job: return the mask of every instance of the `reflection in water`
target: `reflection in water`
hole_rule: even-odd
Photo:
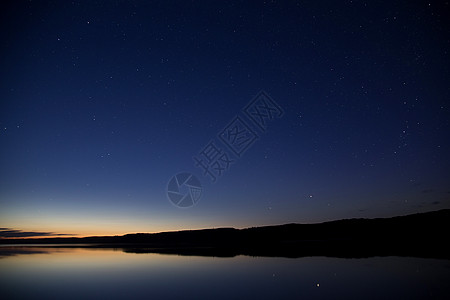
[[[74,299],[85,299],[100,298],[117,299],[142,297],[149,298],[266,298],[422,298],[446,298],[450,291],[447,282],[450,277],[450,261],[445,260],[398,257],[378,257],[363,259],[350,259],[319,257],[289,258],[239,256],[226,258],[218,257],[168,255],[148,253],[135,254],[117,249],[42,247],[0,247],[0,282],[3,299],[57,298]]]

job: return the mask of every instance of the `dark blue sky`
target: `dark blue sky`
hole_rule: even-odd
[[[352,217],[382,217],[450,207],[449,75],[449,2],[418,1],[8,1],[1,8],[0,157],[0,226],[10,229],[75,234],[107,234],[227,226],[242,227],[293,222],[313,222]],[[232,157],[236,162],[213,184],[192,159],[211,141],[222,147],[218,135],[237,115],[245,117],[242,110],[260,91],[265,91],[285,112],[269,121],[265,131],[252,127],[258,138],[241,157]],[[166,193],[168,181],[178,172],[190,172],[200,180],[203,187],[201,200],[192,208],[180,209],[171,204]]]

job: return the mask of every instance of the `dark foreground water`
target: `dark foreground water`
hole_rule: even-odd
[[[117,249],[27,247],[8,248],[0,246],[0,299],[9,299],[178,299],[182,298],[197,299],[332,299],[450,299],[450,261],[444,260],[403,257],[378,257],[359,259],[351,259],[320,257],[290,258],[237,256],[229,258],[169,255],[146,253],[129,253]]]

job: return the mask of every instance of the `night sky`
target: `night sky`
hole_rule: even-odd
[[[357,217],[385,217],[450,208],[450,58],[449,3],[444,1],[12,1],[2,2],[0,12],[1,55],[0,90],[0,235],[7,236],[104,235],[229,226],[237,228],[295,222],[306,223]],[[190,208],[179,208],[168,200],[167,188],[172,176],[182,172],[194,175],[202,185],[200,200]],[[213,145],[232,162],[214,182],[197,162],[208,145]],[[236,154],[220,138],[246,128],[248,135],[233,137],[241,151]],[[245,107],[259,107],[262,119],[245,112]],[[259,127],[256,121],[264,119],[264,126]]]

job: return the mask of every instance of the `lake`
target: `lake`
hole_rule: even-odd
[[[319,257],[290,258],[276,257],[251,257],[247,256],[225,257],[186,256],[149,253],[131,253],[122,249],[41,247],[36,246],[4,247],[0,248],[0,299],[132,299],[136,298],[175,299],[183,298],[194,299],[331,299],[448,299],[450,295],[450,261],[446,260],[404,257],[379,257],[351,259],[345,258]]]

